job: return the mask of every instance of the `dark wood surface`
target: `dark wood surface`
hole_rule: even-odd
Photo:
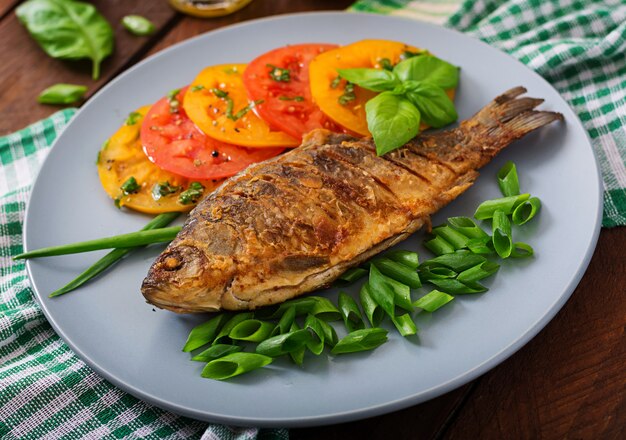
[[[626,439],[626,257],[626,227],[603,230],[589,268],[569,301],[544,330],[522,349],[500,365],[473,382],[428,402],[387,415],[340,425],[291,430],[292,439],[392,438],[397,439],[562,439]],[[116,47],[114,54],[103,63],[101,78],[97,81],[90,80],[90,63],[58,61],[48,58],[29,37],[14,15],[15,0],[0,0],[0,51],[3,55],[0,72],[0,135],[19,129],[54,112],[60,108],[36,104],[36,97],[43,88],[58,82],[86,84],[91,95],[122,71],[149,55],[175,43],[222,26],[250,19],[284,13],[310,10],[345,9],[352,1],[310,0],[256,0],[242,10],[227,17],[203,20],[180,15],[171,10],[165,0],[101,0],[92,2],[110,21],[115,29]],[[133,37],[119,26],[120,17],[130,13],[138,13],[151,19],[160,30],[152,37]]]

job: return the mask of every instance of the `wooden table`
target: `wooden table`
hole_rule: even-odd
[[[566,305],[541,333],[512,357],[478,379],[436,399],[395,413],[347,424],[315,428],[290,430],[293,439],[337,439],[360,438],[427,439],[431,438],[458,439],[560,438],[593,439],[626,438],[626,258],[626,227],[602,230],[597,248],[586,274]],[[169,8],[165,0],[98,0],[93,2],[115,27],[116,48],[113,56],[104,62],[101,80],[90,81],[90,63],[64,62],[47,58],[14,17],[15,0],[0,0],[0,51],[3,61],[0,66],[0,135],[14,131],[51,114],[59,108],[36,104],[36,97],[43,88],[58,82],[88,84],[90,95],[123,71],[147,56],[175,43],[219,27],[255,18],[290,12],[346,8],[352,0],[257,0],[237,13],[223,18],[200,20],[178,14]],[[119,26],[120,18],[130,13],[138,13],[152,20],[159,30],[153,37],[133,37]]]

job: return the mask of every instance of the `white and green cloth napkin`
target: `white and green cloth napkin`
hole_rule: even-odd
[[[232,428],[204,423],[175,415],[151,406],[119,390],[97,375],[75,355],[53,331],[34,300],[23,262],[12,262],[11,257],[22,250],[22,227],[26,202],[31,184],[51,144],[75,112],[71,109],[62,111],[27,128],[0,139],[0,439],[55,438],[123,438],[284,439],[288,438],[288,431]],[[521,0],[499,1],[491,0],[467,1],[461,5],[455,0],[410,1],[406,0],[362,0],[353,5],[352,10],[401,15],[445,24],[481,39],[507,52],[540,73],[557,88],[578,114],[589,132],[604,178],[604,226],[626,225],[626,4],[621,0]]]

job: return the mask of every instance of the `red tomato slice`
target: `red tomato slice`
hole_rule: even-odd
[[[340,127],[324,114],[313,101],[309,81],[309,64],[311,60],[321,53],[339,47],[333,44],[298,44],[275,49],[258,57],[251,62],[243,73],[243,82],[249,97],[252,101],[263,100],[254,108],[258,115],[272,127],[298,139],[304,134],[316,128],[326,128],[333,131],[343,131]]]
[[[153,105],[144,120],[141,129],[141,139],[145,153],[151,161],[164,170],[193,179],[218,179],[231,176],[242,170],[251,164],[265,160],[277,155],[282,152],[283,148],[245,148],[222,142],[209,137],[196,126],[188,117],[183,107],[183,100],[188,87],[185,87],[171,97],[164,97]]]

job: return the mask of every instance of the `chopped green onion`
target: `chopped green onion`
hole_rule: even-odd
[[[121,22],[124,27],[130,32],[135,35],[140,36],[146,36],[150,35],[155,32],[156,28],[154,24],[151,21],[144,17],[139,15],[127,15],[122,18]]]
[[[541,203],[539,199],[535,197],[531,197],[526,201],[518,205],[514,210],[512,214],[512,218],[513,222],[517,225],[523,225],[534,217],[541,207]]]
[[[268,322],[255,319],[248,319],[237,324],[228,334],[229,338],[233,340],[240,340],[254,342],[260,342],[269,337],[274,327],[274,325]]]
[[[484,262],[466,270],[462,272],[458,275],[457,280],[463,283],[471,283],[488,277],[496,273],[500,267],[497,263],[489,261]]]
[[[358,280],[368,274],[367,270],[359,267],[356,267],[349,269],[341,275],[337,280],[343,282],[346,284],[350,284]]]
[[[140,186],[137,182],[134,176],[130,176],[120,187],[120,188],[125,195],[127,195],[135,193],[139,191],[140,187]]]
[[[423,309],[424,311],[432,313],[454,299],[454,297],[443,292],[437,290],[433,290],[421,298],[414,302],[414,306]]]
[[[514,163],[509,160],[499,171],[497,175],[498,184],[502,193],[505,197],[516,196],[520,194],[520,189],[516,167]]]
[[[261,342],[256,348],[256,353],[262,354],[267,356],[276,357],[296,350],[305,346],[312,338],[311,334],[307,329],[302,329],[279,335],[269,338]]]
[[[141,113],[139,113],[134,111],[130,113],[125,121],[125,125],[130,126],[135,125],[142,117]]]
[[[455,250],[454,246],[449,243],[443,238],[440,236],[436,236],[430,240],[423,242],[424,246],[436,255],[440,255],[449,254],[453,253]]]
[[[387,341],[387,330],[380,328],[370,328],[366,329],[360,329],[348,334],[337,343],[330,353],[334,354],[341,354],[372,350],[373,350]]]
[[[343,106],[344,106],[353,101],[356,99],[356,95],[354,91],[354,84],[347,82],[345,88],[344,87],[344,92],[338,99],[339,104]]]
[[[438,236],[442,238],[448,243],[453,246],[455,250],[461,249],[465,247],[469,239],[467,236],[447,225],[443,225],[433,229],[432,232],[435,236]]]
[[[255,353],[240,352],[238,353],[232,353],[220,358],[207,363],[201,374],[201,377],[219,380],[224,380],[264,367],[272,362],[272,358],[270,357]]]
[[[420,269],[425,267],[442,266],[449,268],[456,272],[460,272],[487,260],[480,255],[476,255],[466,250],[459,250],[451,254],[442,255],[426,261],[420,265]]]
[[[468,217],[459,216],[461,217],[454,217],[448,218],[448,222],[450,226],[467,237],[471,239],[478,239],[490,236],[479,226],[478,226],[474,220]]]
[[[530,257],[534,255],[534,251],[532,247],[528,244],[521,242],[517,242],[513,244],[513,249],[511,253],[511,258],[523,258]]]
[[[392,320],[396,328],[403,337],[409,336],[417,334],[418,330],[409,313],[402,315],[393,317]]]
[[[296,316],[305,315],[309,313],[325,321],[335,321],[341,319],[341,314],[335,305],[331,301],[324,297],[314,296],[310,296],[288,301],[287,301],[279,306],[279,308],[272,313],[268,318],[275,318],[282,315],[285,310],[290,307],[295,307]]]
[[[211,346],[205,350],[191,358],[192,361],[210,362],[212,360],[220,358],[229,354],[239,352],[243,350],[243,347],[235,345],[223,344],[217,344]]]
[[[412,269],[416,269],[419,265],[419,258],[418,253],[404,250],[394,250],[388,252],[384,254],[384,257],[408,267]]]
[[[412,288],[417,288],[421,287],[421,282],[419,276],[415,270],[407,267],[400,263],[398,263],[386,258],[375,259],[376,268],[383,274],[407,285]]]
[[[191,92],[196,92],[205,89],[204,85],[200,84],[193,86],[190,89]]]
[[[169,181],[158,183],[153,186],[152,193],[152,198],[155,200],[159,200],[161,197],[168,196],[177,192],[183,187],[179,186],[174,186],[169,183]]]
[[[223,326],[218,334],[215,338],[212,343],[214,345],[220,343],[224,340],[228,338],[231,331],[235,327],[240,323],[249,319],[253,318],[254,313],[250,312],[245,312],[241,313],[238,313],[232,316]]]
[[[413,308],[411,301],[410,292],[410,287],[392,278],[382,275],[383,280],[387,283],[392,290],[394,294],[394,304],[399,307],[403,308],[405,310],[412,312]]]
[[[179,197],[178,202],[184,205],[196,203],[203,194],[205,188],[201,183],[193,181],[195,182],[191,182],[187,190],[181,193]]]
[[[231,315],[227,313],[221,313],[208,321],[197,326],[192,329],[182,350],[184,352],[189,352],[209,343],[213,342],[220,329],[229,318]]]
[[[439,289],[447,293],[452,294],[469,294],[486,292],[488,289],[482,285],[476,282],[468,283],[463,283],[455,279],[432,279],[428,281],[428,282],[434,285]]]
[[[470,239],[467,243],[467,247],[472,253],[477,254],[491,254],[495,253],[495,249],[493,247],[492,237],[488,235],[484,237],[480,238],[476,238]]]
[[[364,328],[365,326],[358,306],[352,297],[343,292],[339,293],[338,301],[339,309],[342,315],[344,323],[349,332]]]
[[[295,349],[288,352],[289,356],[294,363],[298,365],[302,365],[304,360],[305,351],[310,342],[308,342],[303,345]],[[290,331],[293,332],[300,330],[300,328],[296,322],[294,321],[292,324]],[[310,340],[314,339],[309,331]]]
[[[482,220],[492,218],[495,211],[499,210],[508,215],[512,213],[517,206],[527,200],[531,195],[527,193],[518,195],[489,200],[482,203],[478,206],[474,215],[475,219]]]
[[[419,270],[422,278],[426,281],[434,279],[443,279],[456,278],[457,274],[454,270],[441,266],[425,266]]]
[[[115,249],[111,251],[79,275],[74,279],[64,286],[52,292],[48,297],[54,297],[59,296],[74,290],[84,284],[91,279],[95,277],[128,254],[135,248],[123,248],[119,249]],[[144,226],[141,230],[149,230],[161,228],[169,224],[178,217],[179,213],[164,213],[157,216]]]
[[[493,230],[492,237],[494,248],[499,256],[502,258],[508,258],[512,251],[511,223],[507,215],[502,210],[496,210],[493,215],[493,221],[492,226]]]
[[[288,82],[291,80],[290,73],[289,69],[281,68],[271,64],[266,64],[266,67],[270,68],[269,77],[275,81],[280,82]]]
[[[280,319],[278,323],[272,331],[270,336],[275,336],[280,334],[289,333],[291,326],[295,319],[296,315],[296,306],[291,306],[285,310]]]
[[[320,355],[323,350],[326,337],[326,333],[324,327],[323,329],[323,324],[327,324],[314,316],[309,314],[306,319],[304,323],[304,329],[311,329],[315,337],[312,337],[310,341],[306,345],[309,350],[316,355]]]
[[[382,276],[376,265],[372,264],[370,268],[369,282],[371,295],[375,302],[392,318],[395,316],[395,312],[394,293],[392,289]]]
[[[383,309],[377,304],[373,297],[371,289],[369,282],[365,282],[361,288],[359,295],[361,304],[363,308],[364,312],[370,323],[373,327],[378,327],[384,317],[385,313]]]
[[[13,256],[14,260],[30,258],[53,256],[87,252],[96,250],[118,248],[131,248],[154,243],[167,242],[173,240],[182,227],[169,227],[150,230],[145,230],[109,237],[69,244],[38,249]]]

